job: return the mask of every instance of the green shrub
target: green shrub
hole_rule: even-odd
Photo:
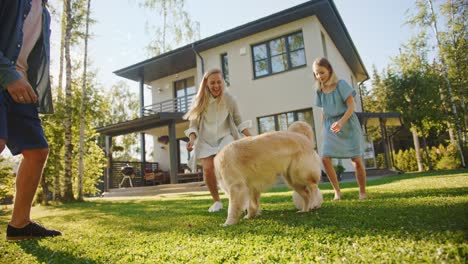
[[[4,158],[0,157],[0,200],[2,200],[7,197],[13,195],[14,191],[14,183],[15,179],[13,175],[13,170],[9,165],[3,164]]]
[[[379,169],[384,169],[386,168],[385,155],[384,153],[379,153],[376,158],[376,167]]]
[[[440,157],[440,158],[436,164],[436,169],[438,169],[443,170],[461,168],[461,164],[460,153],[457,146],[453,144],[449,144],[446,149],[441,144],[439,147],[439,151],[435,150],[439,153],[437,153]]]
[[[431,147],[429,150],[429,158],[434,168],[434,169],[441,170],[456,169],[461,167],[460,153],[456,145],[450,144],[446,147],[441,144],[437,147]],[[406,150],[399,150],[396,154],[394,151],[394,162],[396,167],[401,170],[407,172],[417,171],[418,169],[415,151],[413,148]],[[423,149],[421,149],[422,155],[423,168],[427,170],[429,169],[428,162],[429,162],[428,158]],[[384,159],[383,153],[377,156],[377,159],[379,162],[379,158]]]
[[[415,151],[413,148],[411,148],[407,150],[400,150],[395,154],[394,152],[394,158],[395,166],[399,169],[405,172],[417,171],[418,169]]]
[[[341,175],[341,172],[342,174],[345,170],[344,166],[341,165],[341,164],[337,164],[333,166],[337,175]]]

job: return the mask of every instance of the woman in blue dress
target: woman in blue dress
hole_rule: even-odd
[[[354,97],[357,93],[343,80],[338,80],[329,61],[324,58],[319,58],[314,61],[313,66],[313,70],[317,85],[315,105],[323,109],[322,115],[323,125],[323,140],[321,152],[323,166],[334,189],[335,193],[334,200],[341,200],[341,193],[335,170],[332,163],[332,158],[342,159],[347,158],[351,159],[354,167],[356,176],[359,186],[359,198],[364,199],[367,197],[365,188],[366,186],[366,173],[362,158],[363,154],[363,133],[358,119],[354,111]]]

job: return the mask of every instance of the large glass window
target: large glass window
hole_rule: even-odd
[[[221,66],[223,74],[223,77],[227,86],[230,86],[229,69],[228,65],[229,66],[227,53],[225,53],[221,55]]]
[[[194,81],[194,77],[190,77],[190,78],[179,80],[174,82],[175,97],[177,98],[176,105],[176,111],[179,112],[187,112],[191,102],[191,96],[193,96],[196,92]]]
[[[291,34],[262,43],[252,46],[254,73],[255,78],[264,76],[293,69],[301,66],[306,65],[304,44],[302,32],[298,32]]]
[[[302,121],[306,122],[311,125],[314,132],[315,133],[313,114],[312,109],[308,108],[310,109],[306,109],[288,112],[268,116],[260,117],[258,119],[259,130],[259,134],[272,131],[285,131],[293,122],[298,121]]]

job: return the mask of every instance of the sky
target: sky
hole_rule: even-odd
[[[124,79],[115,75],[114,71],[134,64],[150,58],[146,52],[145,47],[151,38],[146,29],[147,23],[154,23],[158,21],[150,12],[139,7],[137,0],[92,0],[91,4],[92,16],[98,22],[90,28],[93,36],[89,43],[90,58],[92,63],[91,68],[97,72],[101,84],[108,87],[113,84]],[[379,71],[390,63],[390,57],[398,54],[398,50],[402,43],[406,42],[414,32],[408,25],[404,25],[407,18],[406,11],[414,6],[414,0],[334,0],[335,4],[342,18],[364,64],[370,75],[374,64]],[[186,10],[190,15],[192,19],[200,23],[201,38],[205,38],[305,2],[305,0],[186,0]],[[52,58],[57,58],[53,62],[53,71],[57,69],[58,59],[59,36],[60,30],[57,22],[52,28]],[[138,82],[128,81],[133,90],[138,91]],[[54,4],[59,0],[50,0]]]
[[[120,81],[125,81],[130,87],[133,92],[138,93],[139,86],[137,82],[127,80],[114,74],[115,71],[150,58],[146,52],[145,47],[152,38],[146,29],[146,25],[159,21],[150,12],[139,7],[138,0],[91,0],[91,17],[98,22],[90,27],[92,38],[89,42],[89,58],[91,62],[89,68],[97,73],[98,81],[105,87],[109,87]],[[414,8],[414,0],[333,0],[369,74],[372,74],[373,64],[380,71],[391,62],[391,57],[397,55],[401,44],[406,43],[415,31],[405,24],[407,10]],[[200,33],[202,39],[308,1],[302,0],[186,0],[186,10],[193,20],[200,22]],[[58,68],[60,37],[60,15],[53,15],[52,21],[51,48],[51,74],[58,77]],[[151,104],[150,90],[145,88],[145,105]],[[61,0],[49,0],[50,4],[56,7]],[[365,85],[371,86],[368,80]]]

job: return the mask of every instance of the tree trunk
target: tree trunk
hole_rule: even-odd
[[[59,69],[58,86],[58,90],[57,97],[60,102],[63,98],[63,75],[64,53],[65,46],[66,24],[66,5],[63,1],[61,25],[61,39],[60,48]],[[61,200],[61,195],[60,191],[61,189],[60,179],[61,174],[57,171],[54,175],[54,180],[53,185],[54,189],[53,194],[53,200],[58,201],[56,200]],[[56,168],[60,168],[60,161],[61,160],[57,159],[55,164]]]
[[[413,125],[411,128],[411,130],[413,137],[414,147],[415,145],[416,158],[418,167],[418,171],[421,172],[423,171],[423,165],[421,156],[421,152],[417,130]]]
[[[424,146],[424,151],[426,155],[428,167],[429,171],[432,171],[433,169],[433,167],[430,154],[428,148],[426,137],[422,136],[424,137],[422,137]]]
[[[65,168],[63,198],[64,201],[70,201],[74,200],[73,190],[72,185],[72,153],[73,149],[72,140],[72,127],[71,129],[72,121],[72,110],[71,103],[72,105],[71,68],[71,61],[70,54],[72,22],[71,5],[71,0],[65,0],[66,9],[66,16],[67,18],[66,23],[65,49],[66,71],[65,101],[65,118],[64,122],[65,132],[65,154],[64,156]]]
[[[87,58],[88,42],[89,34],[88,36],[89,28],[89,24],[90,8],[91,0],[88,0],[87,6],[86,25],[84,43],[84,54],[83,65],[82,88],[82,96],[80,112],[80,129],[79,164],[78,190],[78,200],[81,201],[83,200],[83,185],[84,163],[84,155],[85,149],[84,145],[85,137],[85,110],[87,98],[87,84],[86,80],[87,72]]]
[[[456,144],[456,140],[453,128],[451,124],[452,123],[448,123],[448,127],[449,127],[448,131],[449,133],[450,143],[455,145]]]
[[[455,118],[455,127],[457,131],[458,143],[458,148],[460,151],[460,155],[462,166],[466,167],[463,151],[462,133],[460,128],[458,124],[460,119],[457,112],[457,108],[455,102],[452,91],[452,86],[448,74],[448,68],[445,61],[444,55],[442,52],[442,44],[440,40],[439,35],[437,24],[436,16],[434,12],[433,5],[433,0],[427,0],[429,5],[432,19],[432,27],[437,43],[440,58],[443,70],[444,78],[447,86],[448,92],[453,114]]]

